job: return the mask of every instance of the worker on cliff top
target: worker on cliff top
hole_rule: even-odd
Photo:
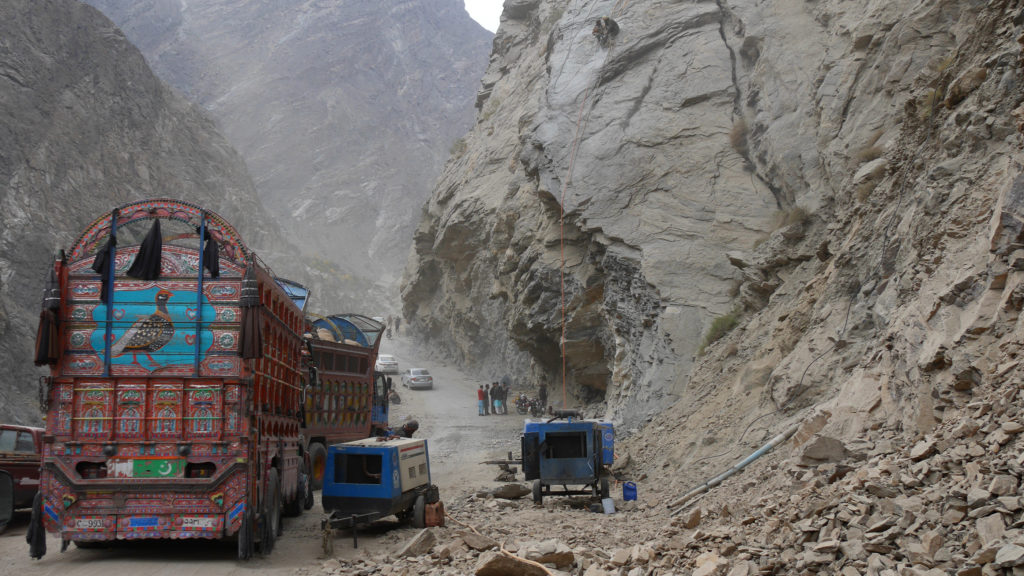
[[[605,16],[598,19],[595,24],[592,33],[602,47],[608,46],[607,45],[609,38],[616,36],[619,31],[619,26],[612,18]]]

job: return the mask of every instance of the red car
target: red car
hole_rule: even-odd
[[[4,424],[0,424],[0,471],[8,474],[0,474],[0,528],[12,517],[14,509],[30,507],[39,488],[40,476],[41,452],[43,428],[39,428]]]

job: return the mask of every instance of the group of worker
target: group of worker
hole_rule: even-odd
[[[509,389],[509,383],[504,383],[494,382],[487,385],[481,385],[478,390],[478,403],[479,415],[502,414],[508,414],[507,400]]]

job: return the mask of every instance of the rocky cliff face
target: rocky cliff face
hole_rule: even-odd
[[[468,17],[461,0],[349,0],[329,2],[237,2],[225,0],[194,2],[88,0],[121,26],[162,78],[210,111],[247,163],[266,206],[315,261],[307,279],[322,298],[363,304],[358,310],[374,312],[372,305],[394,307],[382,297],[367,302],[367,283],[394,289],[421,209],[453,144],[472,124],[472,102],[493,36]]]
[[[1016,339],[1016,196],[1011,185],[1021,168],[1020,138],[1013,112],[1022,99],[1018,37],[1022,17],[1018,2],[747,1],[614,3],[513,0],[508,2],[480,94],[477,125],[448,164],[420,223],[403,286],[405,313],[414,328],[486,374],[508,373],[527,383],[554,382],[559,405],[563,365],[569,405],[586,403],[633,427],[680,399],[670,422],[690,430],[687,457],[717,448],[717,436],[735,438],[756,412],[784,415],[826,400],[845,406],[835,426],[863,426],[853,414],[881,403],[891,425],[934,425],[946,387],[970,366],[984,376],[1013,357],[998,338]],[[591,33],[596,18],[608,14],[621,28],[604,46]],[[731,327],[733,331],[697,356],[700,346]]]
[[[70,0],[13,0],[0,4],[0,184],[0,365],[0,420],[37,424],[36,381],[39,374],[31,362],[43,283],[55,252],[73,242],[83,227],[111,208],[137,198],[166,196],[194,201],[221,214],[235,224],[249,244],[271,262],[288,263],[274,251],[289,252],[274,224],[260,203],[242,160],[201,111],[168,89],[148,68],[144,58],[112,23],[95,9]]]

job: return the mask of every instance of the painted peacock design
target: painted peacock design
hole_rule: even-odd
[[[139,364],[137,357],[138,352],[145,354],[151,366],[160,366],[152,357],[151,353],[158,351],[170,342],[175,332],[175,327],[167,308],[167,303],[173,293],[162,288],[155,296],[156,311],[152,314],[138,319],[111,347],[111,356],[116,357],[120,356],[129,351],[133,357],[132,363]]]

